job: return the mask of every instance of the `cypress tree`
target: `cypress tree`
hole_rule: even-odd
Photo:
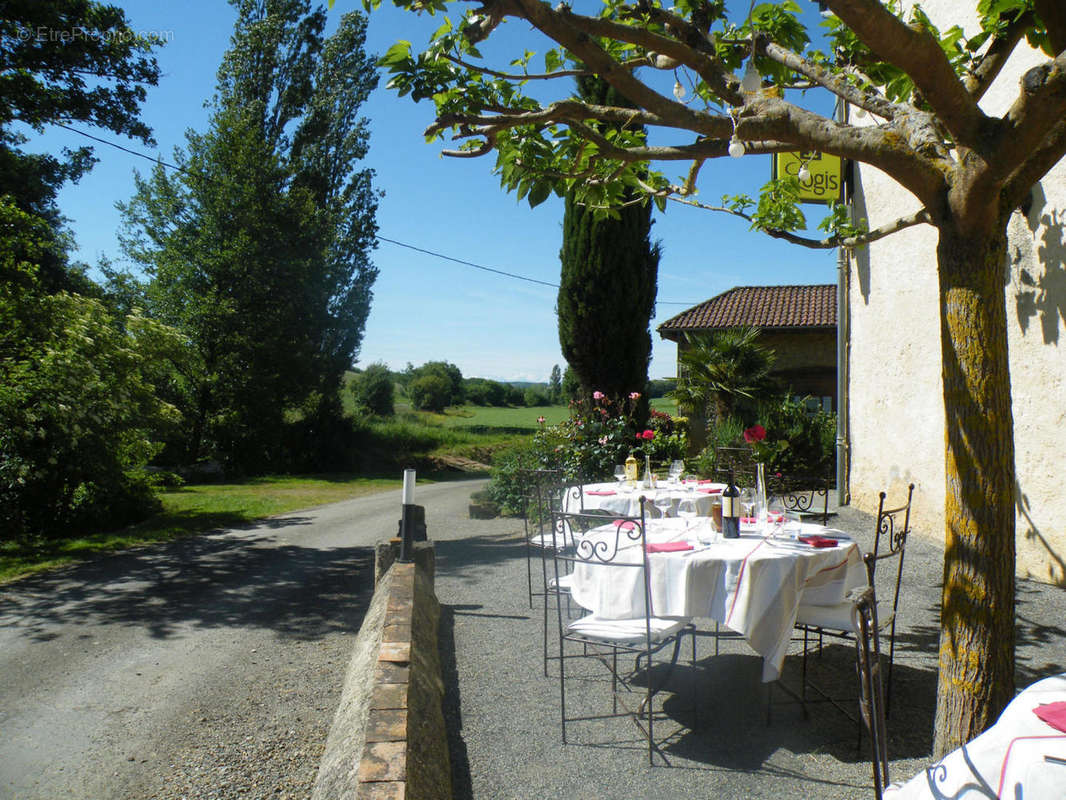
[[[642,392],[641,417],[647,414],[645,392],[652,345],[649,324],[655,305],[660,244],[650,242],[651,203],[625,205],[614,218],[609,218],[576,201],[572,193],[565,198],[560,286],[557,305],[560,344],[563,354],[578,379],[581,394],[586,397],[599,390],[615,400],[635,392]],[[579,92],[583,100],[606,105],[630,105],[597,76],[578,80]],[[625,201],[635,196],[626,193]]]

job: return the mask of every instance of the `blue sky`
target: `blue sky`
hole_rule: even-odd
[[[555,197],[534,209],[503,191],[492,171],[492,156],[461,160],[440,157],[440,143],[426,143],[421,133],[432,120],[432,106],[414,103],[385,89],[384,79],[362,110],[371,121],[372,139],[366,165],[376,170],[376,186],[385,193],[377,212],[380,236],[459,259],[551,283],[558,283],[562,202]],[[381,361],[396,369],[430,360],[446,360],[458,365],[465,377],[546,381],[553,364],[565,365],[558,346],[555,311],[556,293],[552,288],[496,275],[381,241],[372,259],[380,271],[358,365]],[[803,249],[748,231],[743,220],[673,204],[662,214],[657,214],[652,234],[663,242],[650,377],[674,376],[676,345],[659,338],[655,326],[688,307],[737,285],[835,282],[835,252]],[[168,161],[189,128],[204,130],[209,115],[202,105],[213,94],[216,69],[228,44],[235,13],[224,0],[188,0],[182,3],[160,3],[156,0],[119,1],[135,30],[160,33],[168,42],[157,54],[163,74],[157,87],[151,88],[141,117],[152,127],[158,146],[154,149],[81,125],[87,132]],[[114,203],[130,199],[133,169],[148,172],[151,163],[102,144],[94,146],[100,162],[79,184],[65,188],[58,199],[75,235],[81,259],[93,266],[102,254],[122,262],[117,236],[120,220]],[[740,159],[722,159],[705,168],[701,199],[716,203],[723,194],[754,193],[770,177],[768,156],[746,156]],[[399,38],[421,45],[440,24],[440,17],[425,20],[385,5],[371,14],[367,50],[377,56]],[[73,148],[88,143],[82,136],[52,128],[27,149]],[[507,35],[539,53],[545,49],[513,21]],[[359,4],[338,0],[329,12],[332,22]],[[809,221],[817,222],[817,207],[806,206]]]

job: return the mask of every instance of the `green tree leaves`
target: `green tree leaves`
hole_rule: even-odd
[[[219,71],[219,84],[209,131],[187,133],[187,149],[176,156],[183,171],[171,176],[160,169],[137,181],[137,194],[124,207],[126,251],[152,277],[147,292],[152,313],[183,331],[193,346],[186,368],[170,388],[190,423],[174,457],[186,462],[216,456],[250,472],[284,465],[299,454],[288,452],[287,421],[301,417],[317,420],[312,427],[326,435],[340,411],[336,401],[343,374],[356,357],[368,313],[376,271],[368,259],[375,242],[376,199],[371,172],[356,166],[367,152],[368,128],[358,109],[376,84],[372,62],[363,51],[367,22],[358,12],[344,15],[334,36],[324,38],[325,15],[304,0],[287,0],[269,4],[240,0],[234,36]]]

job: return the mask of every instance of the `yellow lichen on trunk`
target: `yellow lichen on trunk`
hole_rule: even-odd
[[[972,739],[994,721],[1013,694],[1014,652],[1014,455],[1005,305],[1002,277],[1006,253],[1004,236],[972,237],[942,226],[938,254],[940,274],[941,330],[946,431],[945,557],[939,662],[940,667],[934,748],[939,756]]]

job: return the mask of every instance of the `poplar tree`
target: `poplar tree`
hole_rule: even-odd
[[[188,422],[183,439],[175,443],[176,457],[188,463],[214,456],[248,472],[307,463],[303,454],[333,444],[340,415],[339,391],[344,371],[355,361],[368,313],[376,271],[367,257],[374,244],[376,199],[369,170],[357,168],[367,151],[368,127],[357,111],[377,82],[372,63],[363,50],[367,21],[358,11],[344,15],[334,36],[324,39],[325,12],[304,0],[235,0],[239,18],[219,72],[210,125],[205,133],[188,132],[186,149],[175,154],[181,172],[168,173],[159,167],[147,178],[138,177],[135,197],[122,207],[126,225],[125,250],[151,277],[147,291],[151,313],[187,334],[191,358],[171,389]],[[302,430],[293,431],[292,419],[302,419]]]

